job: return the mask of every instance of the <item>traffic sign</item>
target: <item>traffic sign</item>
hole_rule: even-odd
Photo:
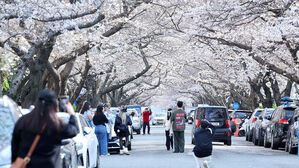
[[[233,108],[236,110],[240,108],[238,107],[240,107],[238,103],[234,103],[233,106]]]

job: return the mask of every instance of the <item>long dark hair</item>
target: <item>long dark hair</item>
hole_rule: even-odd
[[[102,105],[99,105],[99,107],[98,105],[94,116],[99,116],[101,114],[105,114],[103,113],[103,109],[104,109]]]
[[[80,114],[83,114],[90,109],[90,105],[92,105],[87,101],[86,101],[83,106],[80,112]]]
[[[21,118],[21,120],[23,120],[21,127],[29,132],[36,134],[40,133],[42,128],[45,123],[46,125],[44,132],[45,133],[49,135],[50,134],[54,134],[59,132],[62,124],[63,124],[63,121],[57,117],[56,113],[57,111],[57,97],[55,92],[49,89],[43,89],[39,94],[38,99],[35,103],[35,108],[28,114]]]
[[[172,109],[170,107],[167,112],[167,120],[169,120],[171,116],[171,113]]]

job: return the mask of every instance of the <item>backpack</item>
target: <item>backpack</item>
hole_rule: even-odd
[[[185,113],[181,110],[180,110],[176,112],[174,117],[174,122],[175,130],[177,131],[181,131],[185,130]]]

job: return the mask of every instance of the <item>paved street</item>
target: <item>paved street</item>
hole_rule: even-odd
[[[185,135],[186,145],[186,149],[184,154],[175,154],[169,151],[166,151],[165,145],[164,128],[155,126],[157,127],[152,128],[151,135],[135,135],[132,144],[131,156],[126,156],[114,155],[102,157],[101,162],[101,168],[182,168],[195,168],[195,162],[192,155],[192,151],[193,145],[191,145],[191,127],[188,127]],[[290,155],[282,150],[275,151],[261,147],[253,146],[252,142],[246,142],[244,137],[234,137],[233,140],[232,146],[225,146],[221,143],[214,143],[212,162],[214,168],[261,168],[265,167],[274,168],[296,168],[299,164],[299,158],[295,155]]]

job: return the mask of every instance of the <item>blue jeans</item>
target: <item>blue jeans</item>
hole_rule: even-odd
[[[89,120],[88,122],[90,126],[90,127],[94,127],[93,121]]]
[[[297,130],[297,136],[298,142],[297,140],[298,152],[298,157],[299,155],[299,130]]]
[[[99,151],[100,155],[107,155],[108,153],[108,148],[107,133],[106,127],[103,125],[97,125],[95,128],[95,133],[97,137],[99,145]]]

